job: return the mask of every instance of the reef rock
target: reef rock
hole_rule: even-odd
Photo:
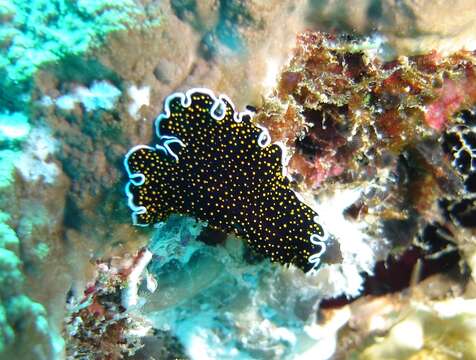
[[[444,1],[420,0],[415,1],[411,0],[396,1],[392,0],[373,1],[367,0],[352,1],[332,0],[311,0],[309,5],[307,16],[308,21],[319,30],[344,29],[349,32],[355,32],[365,35],[377,34],[384,37],[389,46],[388,55],[410,55],[423,54],[435,50],[447,55],[462,49],[474,50],[476,46],[473,35],[475,31],[474,19],[476,15],[474,4],[471,0],[459,0],[451,2],[451,7]]]

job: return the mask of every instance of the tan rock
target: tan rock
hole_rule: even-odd
[[[474,20],[476,16],[476,7],[472,0],[458,0],[450,2],[441,0],[384,0],[380,2],[365,0],[354,1],[332,0],[324,1],[310,1],[309,12],[307,18],[315,28],[321,30],[354,31],[360,34],[370,34],[376,30],[386,37],[397,55],[407,55],[420,54],[434,50],[447,54],[463,48],[470,50],[476,48],[476,24]]]

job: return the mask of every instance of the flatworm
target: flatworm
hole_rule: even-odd
[[[235,234],[243,239],[258,252],[280,264],[294,264],[305,272],[317,269],[322,254],[326,248],[327,233],[319,223],[317,213],[302,202],[298,194],[291,189],[286,173],[283,152],[279,144],[272,144],[268,131],[251,121],[253,113],[246,111],[238,113],[230,99],[223,95],[217,97],[208,89],[196,88],[183,93],[174,93],[165,100],[164,111],[154,122],[158,143],[154,146],[139,145],[131,149],[125,157],[124,164],[130,180],[125,189],[134,224],[141,226],[152,225],[166,220],[168,216],[174,213],[189,215],[206,222],[212,228]]]

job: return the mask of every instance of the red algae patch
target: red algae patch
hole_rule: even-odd
[[[291,171],[299,172],[304,169],[306,186],[319,187],[325,180],[352,173],[368,155],[381,156],[389,151],[397,154],[404,149],[414,145],[421,140],[442,132],[454,122],[452,115],[456,112],[472,105],[476,100],[475,70],[476,52],[463,51],[444,57],[433,51],[425,55],[406,57],[402,56],[390,62],[385,62],[378,58],[368,42],[311,31],[298,35],[294,55],[282,71],[275,94],[267,99],[258,113],[257,120],[267,126],[273,138],[291,145],[296,144],[296,150],[290,162]],[[331,134],[336,141],[324,142]],[[309,154],[308,148],[315,149]],[[346,140],[342,144],[340,137]]]

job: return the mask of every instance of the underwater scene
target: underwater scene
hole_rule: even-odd
[[[345,360],[429,360],[476,359],[476,3],[472,0],[439,1],[415,0],[0,0],[0,360]]]

